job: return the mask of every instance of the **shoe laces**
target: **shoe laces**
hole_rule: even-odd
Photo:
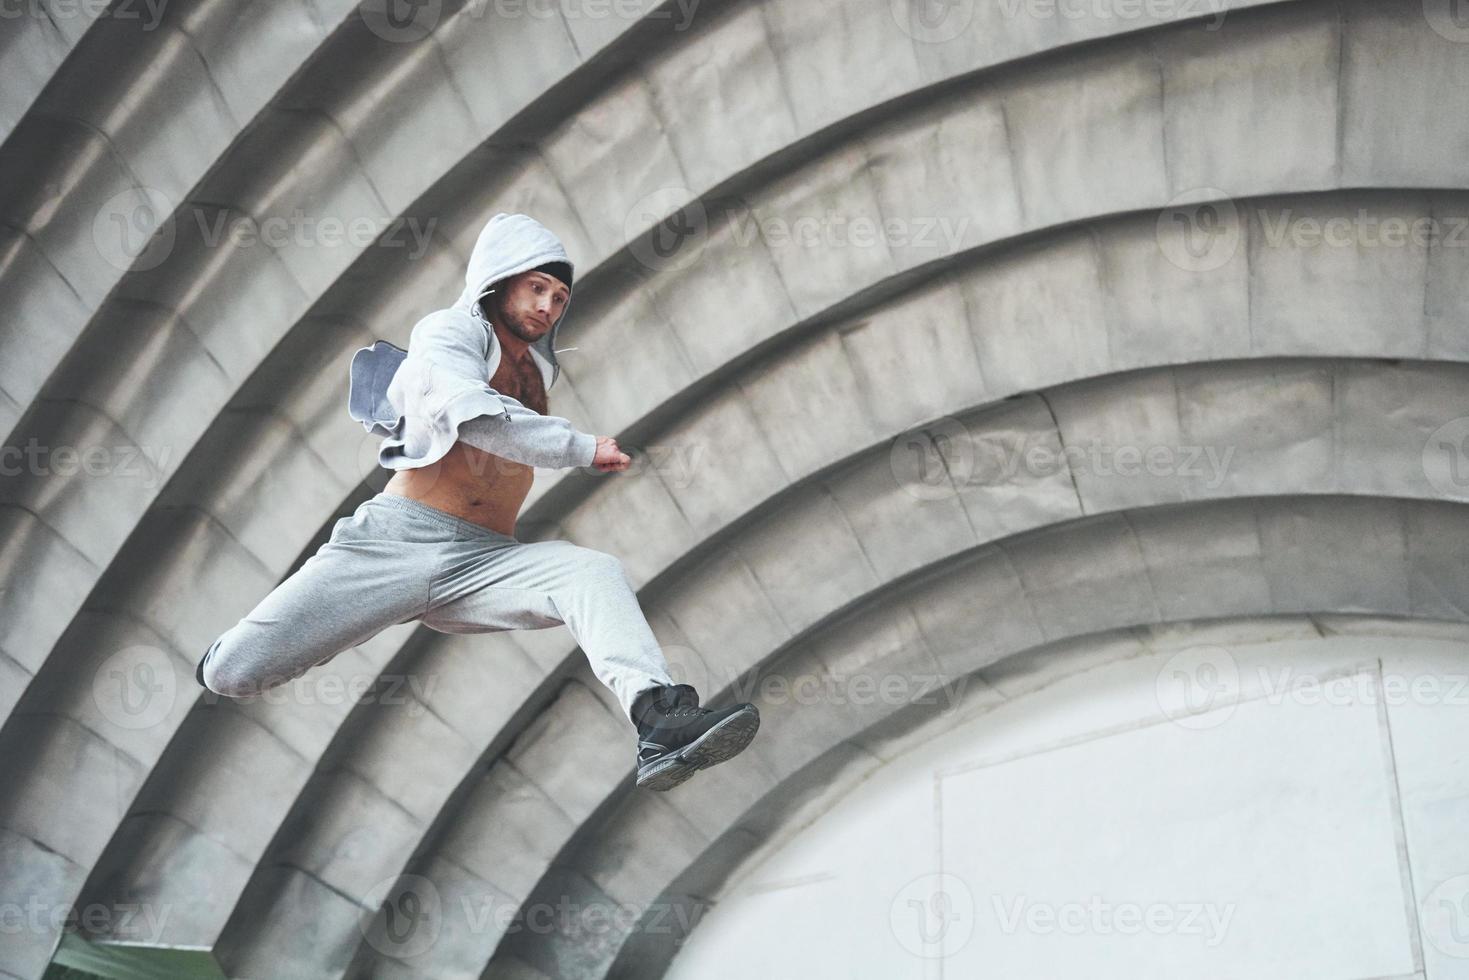
[[[680,717],[696,717],[702,714],[706,710],[694,705],[684,704],[679,704],[665,711],[664,716],[669,718]]]

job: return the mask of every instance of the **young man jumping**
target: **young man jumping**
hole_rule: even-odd
[[[517,516],[533,482],[532,467],[592,467],[600,473],[626,470],[631,461],[612,438],[579,432],[565,419],[547,415],[547,393],[559,376],[554,342],[570,301],[574,268],[557,236],[526,215],[498,213],[484,226],[472,251],[461,295],[452,307],[429,314],[413,326],[407,352],[383,340],[355,352],[350,370],[349,413],[371,433],[383,436],[377,462],[396,473],[381,491],[336,522],[329,541],[207,649],[195,673],[200,685],[227,697],[248,697],[291,680],[393,625],[416,620],[439,632],[462,634],[566,626],[637,730],[637,786],[664,791],[744,750],[759,728],[759,710],[747,702],[716,710],[704,709],[693,686],[675,683],[618,558],[562,539],[524,543],[513,537]]]

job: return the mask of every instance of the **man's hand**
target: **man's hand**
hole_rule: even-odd
[[[596,451],[592,465],[596,469],[601,472],[614,472],[626,470],[631,462],[631,457],[620,450],[615,439],[609,436],[597,436]]]

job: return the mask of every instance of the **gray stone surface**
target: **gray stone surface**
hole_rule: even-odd
[[[1138,560],[1147,570],[1134,590],[1133,609],[1117,601],[1115,556],[1139,553],[1139,540],[1163,543],[1194,536],[1196,528],[1237,525],[1281,528],[1277,533],[1257,535],[1252,577],[1272,579],[1272,566],[1283,563],[1321,537],[1355,525],[1416,523],[1437,513],[1462,509],[1454,504],[1326,497],[1233,501],[1181,507],[1193,519],[1157,525],[1154,516],[1169,516],[1173,508],[1157,508],[1082,519],[1009,539],[1001,549],[979,549],[950,564],[953,579],[994,574],[1015,579],[1026,602],[1046,628],[1046,643],[1053,645],[1092,633],[1087,622],[1122,628],[1179,622],[1161,612],[1153,596],[1180,580],[1217,581],[1218,573],[1208,553],[1199,547],[1151,548],[1147,554],[1165,556],[1161,561]],[[1415,616],[1400,597],[1420,554],[1434,547],[1415,535],[1404,543],[1404,561],[1376,563],[1349,581],[1325,561],[1295,570],[1296,590],[1279,590],[1259,613],[1296,613],[1342,606],[1363,612]],[[781,787],[802,785],[797,773],[832,747],[857,738],[901,707],[900,699],[873,698],[866,706],[840,705],[831,694],[817,699],[818,711],[785,698],[762,702],[762,721],[788,734],[779,742],[786,767]],[[926,594],[927,580],[876,597],[844,628],[788,648],[768,669],[777,674],[795,675],[829,666],[820,653],[829,640],[860,659],[862,648],[922,650],[921,643],[868,641],[859,646],[851,638],[864,633],[904,633],[910,604],[934,602]],[[592,837],[571,858],[560,861],[561,868],[592,868],[612,857],[641,866],[656,862],[660,837],[635,832],[618,838]],[[998,678],[1015,675],[1003,657],[1029,657],[1029,648],[998,650],[991,644],[984,622],[969,615],[976,628],[964,651],[965,660],[948,678],[957,681],[1000,661]],[[663,884],[611,893],[615,901],[647,906],[673,881],[670,874]],[[673,792],[665,798],[632,793],[626,806],[648,812],[699,794]],[[916,677],[913,666],[878,659],[869,677]],[[1036,579],[1045,569],[1064,570],[1069,588],[1053,588],[1053,578]],[[1195,610],[1215,610],[1215,597],[1197,590]],[[546,901],[560,879],[547,879],[531,901]],[[1462,555],[1468,543],[1460,526],[1449,545]],[[936,580],[957,605],[970,612],[964,596]],[[579,976],[603,975],[613,961],[606,959]],[[739,815],[726,810],[727,827],[739,826]],[[582,943],[583,955],[604,950],[600,945]],[[1050,655],[1064,664],[1067,649],[1063,646]],[[1460,605],[1466,598],[1462,584],[1455,592]],[[1071,537],[1058,533],[1068,526],[1079,532]],[[1179,602],[1173,610],[1193,619]],[[925,710],[937,715],[940,703]]]
[[[211,1],[170,6],[158,30],[79,16],[21,17],[1,51],[0,171],[0,421],[8,446],[108,447],[114,465],[99,473],[27,467],[0,483],[0,831],[7,901],[129,903],[178,909],[156,941],[209,947],[240,976],[479,975],[600,976],[613,967],[624,936],[541,936],[457,921],[423,953],[374,943],[363,930],[421,877],[448,898],[520,908],[563,893],[601,902],[697,897],[724,873],[705,861],[773,838],[818,786],[870,768],[904,718],[850,704],[768,705],[765,733],[738,766],[700,774],[698,792],[650,801],[630,793],[631,730],[563,630],[465,639],[400,626],[328,662],[277,703],[199,700],[191,670],[207,643],[256,602],[374,479],[369,442],[343,412],[349,351],[381,335],[402,344],[416,316],[453,296],[477,229],[496,210],[526,210],[557,228],[577,260],[581,288],[553,409],[586,430],[637,434],[657,464],[616,478],[543,473],[521,526],[621,556],[672,662],[709,696],[760,670],[964,676],[1052,639],[1188,618],[1302,612],[1463,619],[1462,484],[1438,452],[1465,406],[1465,248],[1367,238],[1360,220],[1464,218],[1466,117],[1445,97],[1469,70],[1469,48],[1434,30],[1417,3],[1234,4],[1217,31],[1174,13],[1070,17],[978,4],[950,36],[914,38],[898,4],[711,3],[688,25],[674,2],[549,20],[476,3],[445,2],[426,37],[384,38],[383,5],[309,0],[243,6]],[[288,219],[437,220],[420,253],[407,227],[389,242],[210,244],[195,221]],[[167,262],[118,259],[104,234],[118,194],[140,186],[185,203]],[[712,220],[680,253],[650,263],[644,235],[663,215],[691,202]],[[0,951],[0,972],[39,977],[58,933],[42,926]],[[398,703],[322,698],[335,684],[419,680]],[[897,223],[875,240],[780,238],[804,219],[830,234],[858,219]],[[142,663],[158,689],[135,716],[126,678]],[[1301,244],[1295,231],[1346,220],[1346,243]],[[1132,451],[1162,453],[1162,472],[1115,472]],[[1182,473],[1180,455],[1213,449],[1222,467]],[[917,588],[903,610],[888,606],[892,583]],[[710,802],[727,793],[744,827]]]

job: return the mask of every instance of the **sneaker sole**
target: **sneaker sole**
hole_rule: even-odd
[[[759,710],[752,708],[732,715],[681,750],[675,757],[656,763],[645,772],[639,773],[637,783],[638,787],[656,791],[666,791],[684,782],[698,771],[726,761],[742,752],[752,741],[760,726]]]

